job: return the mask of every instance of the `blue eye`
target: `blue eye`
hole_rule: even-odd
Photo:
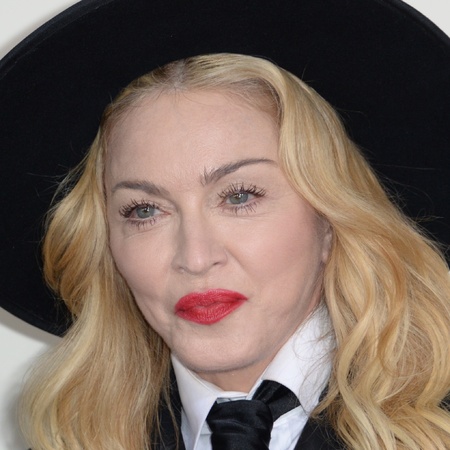
[[[246,185],[243,183],[232,183],[218,195],[222,200],[222,205],[229,208],[234,212],[250,212],[254,210],[258,202],[258,200],[266,195],[265,189],[259,188],[254,185]]]
[[[119,211],[121,216],[127,219],[138,221],[145,221],[149,219],[154,219],[161,214],[161,210],[157,205],[143,201],[139,202],[132,200],[129,205],[124,205]]]
[[[144,206],[139,206],[135,208],[135,213],[138,219],[147,219],[153,217],[157,214],[158,209],[155,207],[150,205],[146,205]]]
[[[242,204],[248,201],[249,197],[249,193],[247,192],[238,192],[229,196],[229,200],[231,204],[237,205]]]

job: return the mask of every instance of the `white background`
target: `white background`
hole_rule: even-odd
[[[57,342],[57,338],[24,323],[0,308],[0,450],[23,450],[27,447],[22,440],[16,425],[16,403],[21,388],[23,377],[35,358],[45,350]],[[53,16],[77,1],[75,0],[0,0],[0,58],[4,56],[10,49],[33,30]],[[417,9],[432,20],[450,36],[450,0],[407,0],[406,2]]]

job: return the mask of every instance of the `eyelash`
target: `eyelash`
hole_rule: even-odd
[[[264,197],[266,193],[265,189],[259,188],[254,185],[251,185],[247,187],[242,183],[233,183],[219,194],[218,194],[224,203],[228,199],[234,195],[241,194],[249,194],[253,195],[257,199]],[[253,201],[249,203],[232,205],[227,205],[231,210],[237,214],[242,212],[249,213],[254,212],[257,202]]]
[[[132,214],[136,211],[137,208],[150,208],[159,209],[158,205],[144,200],[139,201],[131,200],[129,204],[125,205],[120,208],[119,213],[122,217],[130,221],[131,224],[139,228],[146,225],[152,225],[156,222],[156,217],[146,218],[148,219],[131,218]]]
[[[221,192],[218,196],[222,201],[222,205],[236,214],[243,213],[250,213],[254,211],[257,203],[256,200],[266,195],[265,189],[257,188],[254,184],[247,187],[242,183],[233,183]],[[156,222],[158,216],[150,217],[145,219],[141,218],[133,218],[132,215],[138,208],[150,208],[159,209],[159,205],[143,200],[137,201],[132,199],[129,204],[125,205],[120,208],[119,213],[122,217],[138,228],[140,228],[148,225],[151,226]],[[225,203],[227,199],[238,194],[248,194],[252,195],[256,198],[249,203],[238,204],[234,205]]]

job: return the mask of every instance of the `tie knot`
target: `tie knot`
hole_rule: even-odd
[[[277,382],[264,380],[251,400],[240,400],[215,403],[208,414],[207,421],[212,433],[211,441],[213,450],[263,449],[268,449],[273,422],[285,413],[299,405],[297,397],[288,389]]]

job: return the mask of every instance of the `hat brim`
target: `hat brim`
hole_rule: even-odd
[[[45,24],[10,52],[0,63],[0,121],[2,233],[5,237],[0,250],[1,278],[1,306],[30,323],[54,334],[62,334],[70,322],[65,309],[43,285],[40,267],[39,244],[42,233],[42,220],[52,198],[57,180],[80,160],[95,135],[103,109],[118,92],[134,78],[170,61],[193,55],[224,52],[241,53],[268,58],[306,81],[333,105],[341,115],[351,137],[363,149],[377,171],[404,200],[404,209],[412,218],[432,216],[437,218],[425,224],[431,234],[442,243],[450,243],[450,207],[448,194],[450,181],[450,39],[432,23],[409,6],[396,0],[209,0],[83,0]]]

